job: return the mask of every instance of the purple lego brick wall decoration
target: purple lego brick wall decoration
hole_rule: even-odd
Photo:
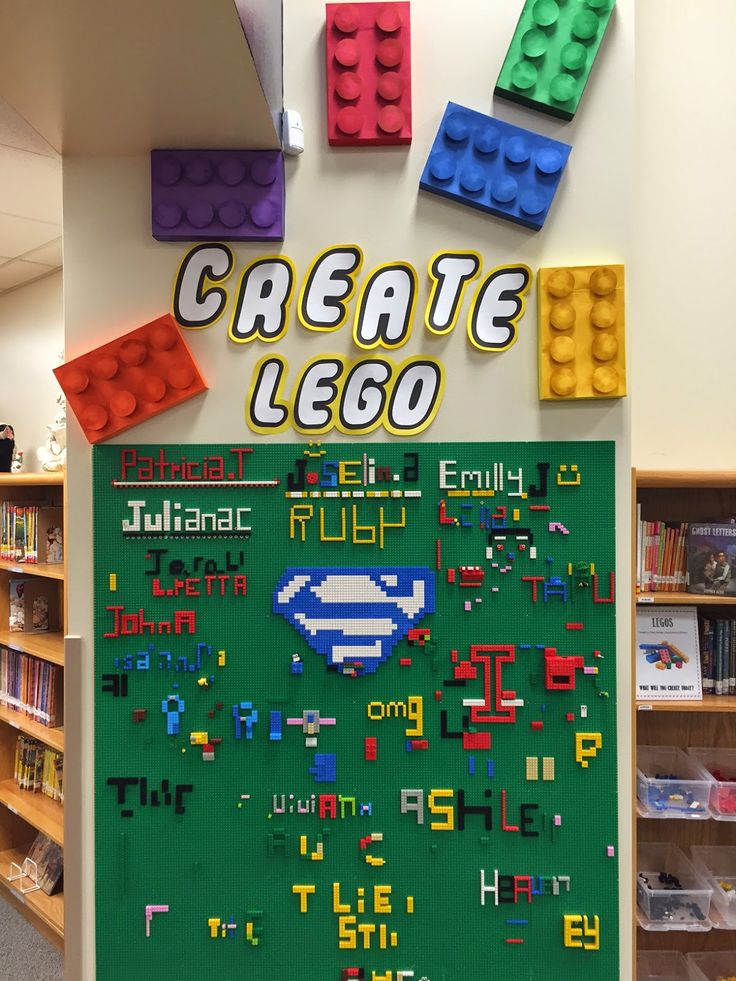
[[[161,149],[151,151],[152,236],[159,241],[282,241],[284,236],[284,171],[283,154],[276,150],[175,150]]]

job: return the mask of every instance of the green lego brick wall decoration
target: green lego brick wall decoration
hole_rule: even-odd
[[[496,84],[495,95],[570,121],[575,116],[603,38],[615,6],[614,0],[526,0]]]
[[[610,981],[619,978],[616,780],[614,450],[612,442],[371,444],[109,445],[94,447],[96,891],[97,979],[311,981],[473,981],[492,976]]]

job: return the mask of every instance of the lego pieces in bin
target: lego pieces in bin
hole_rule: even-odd
[[[326,64],[328,141],[332,146],[369,146],[410,144],[412,136],[411,81],[410,2],[377,2],[373,3],[334,3],[326,5]]]
[[[568,145],[450,102],[446,109],[420,180],[420,188],[451,200],[536,230],[543,226],[572,148]]]
[[[550,0],[526,0],[495,87],[495,95],[569,121],[577,110],[615,5],[615,0],[570,0],[563,4]]]
[[[284,169],[283,154],[277,150],[195,150],[159,149],[151,151],[152,236],[159,241],[282,241],[284,236]]]
[[[93,444],[105,440],[205,391],[207,386],[173,318],[167,314],[54,369],[54,373],[88,441]]]

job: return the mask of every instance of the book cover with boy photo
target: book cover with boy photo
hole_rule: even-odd
[[[713,595],[736,596],[736,523],[692,523],[688,531],[688,583],[687,588],[689,592]]]

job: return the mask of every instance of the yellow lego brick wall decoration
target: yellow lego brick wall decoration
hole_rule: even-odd
[[[538,278],[539,298],[539,396],[541,400],[589,399],[623,397],[626,393],[624,265],[582,266],[540,269]]]

